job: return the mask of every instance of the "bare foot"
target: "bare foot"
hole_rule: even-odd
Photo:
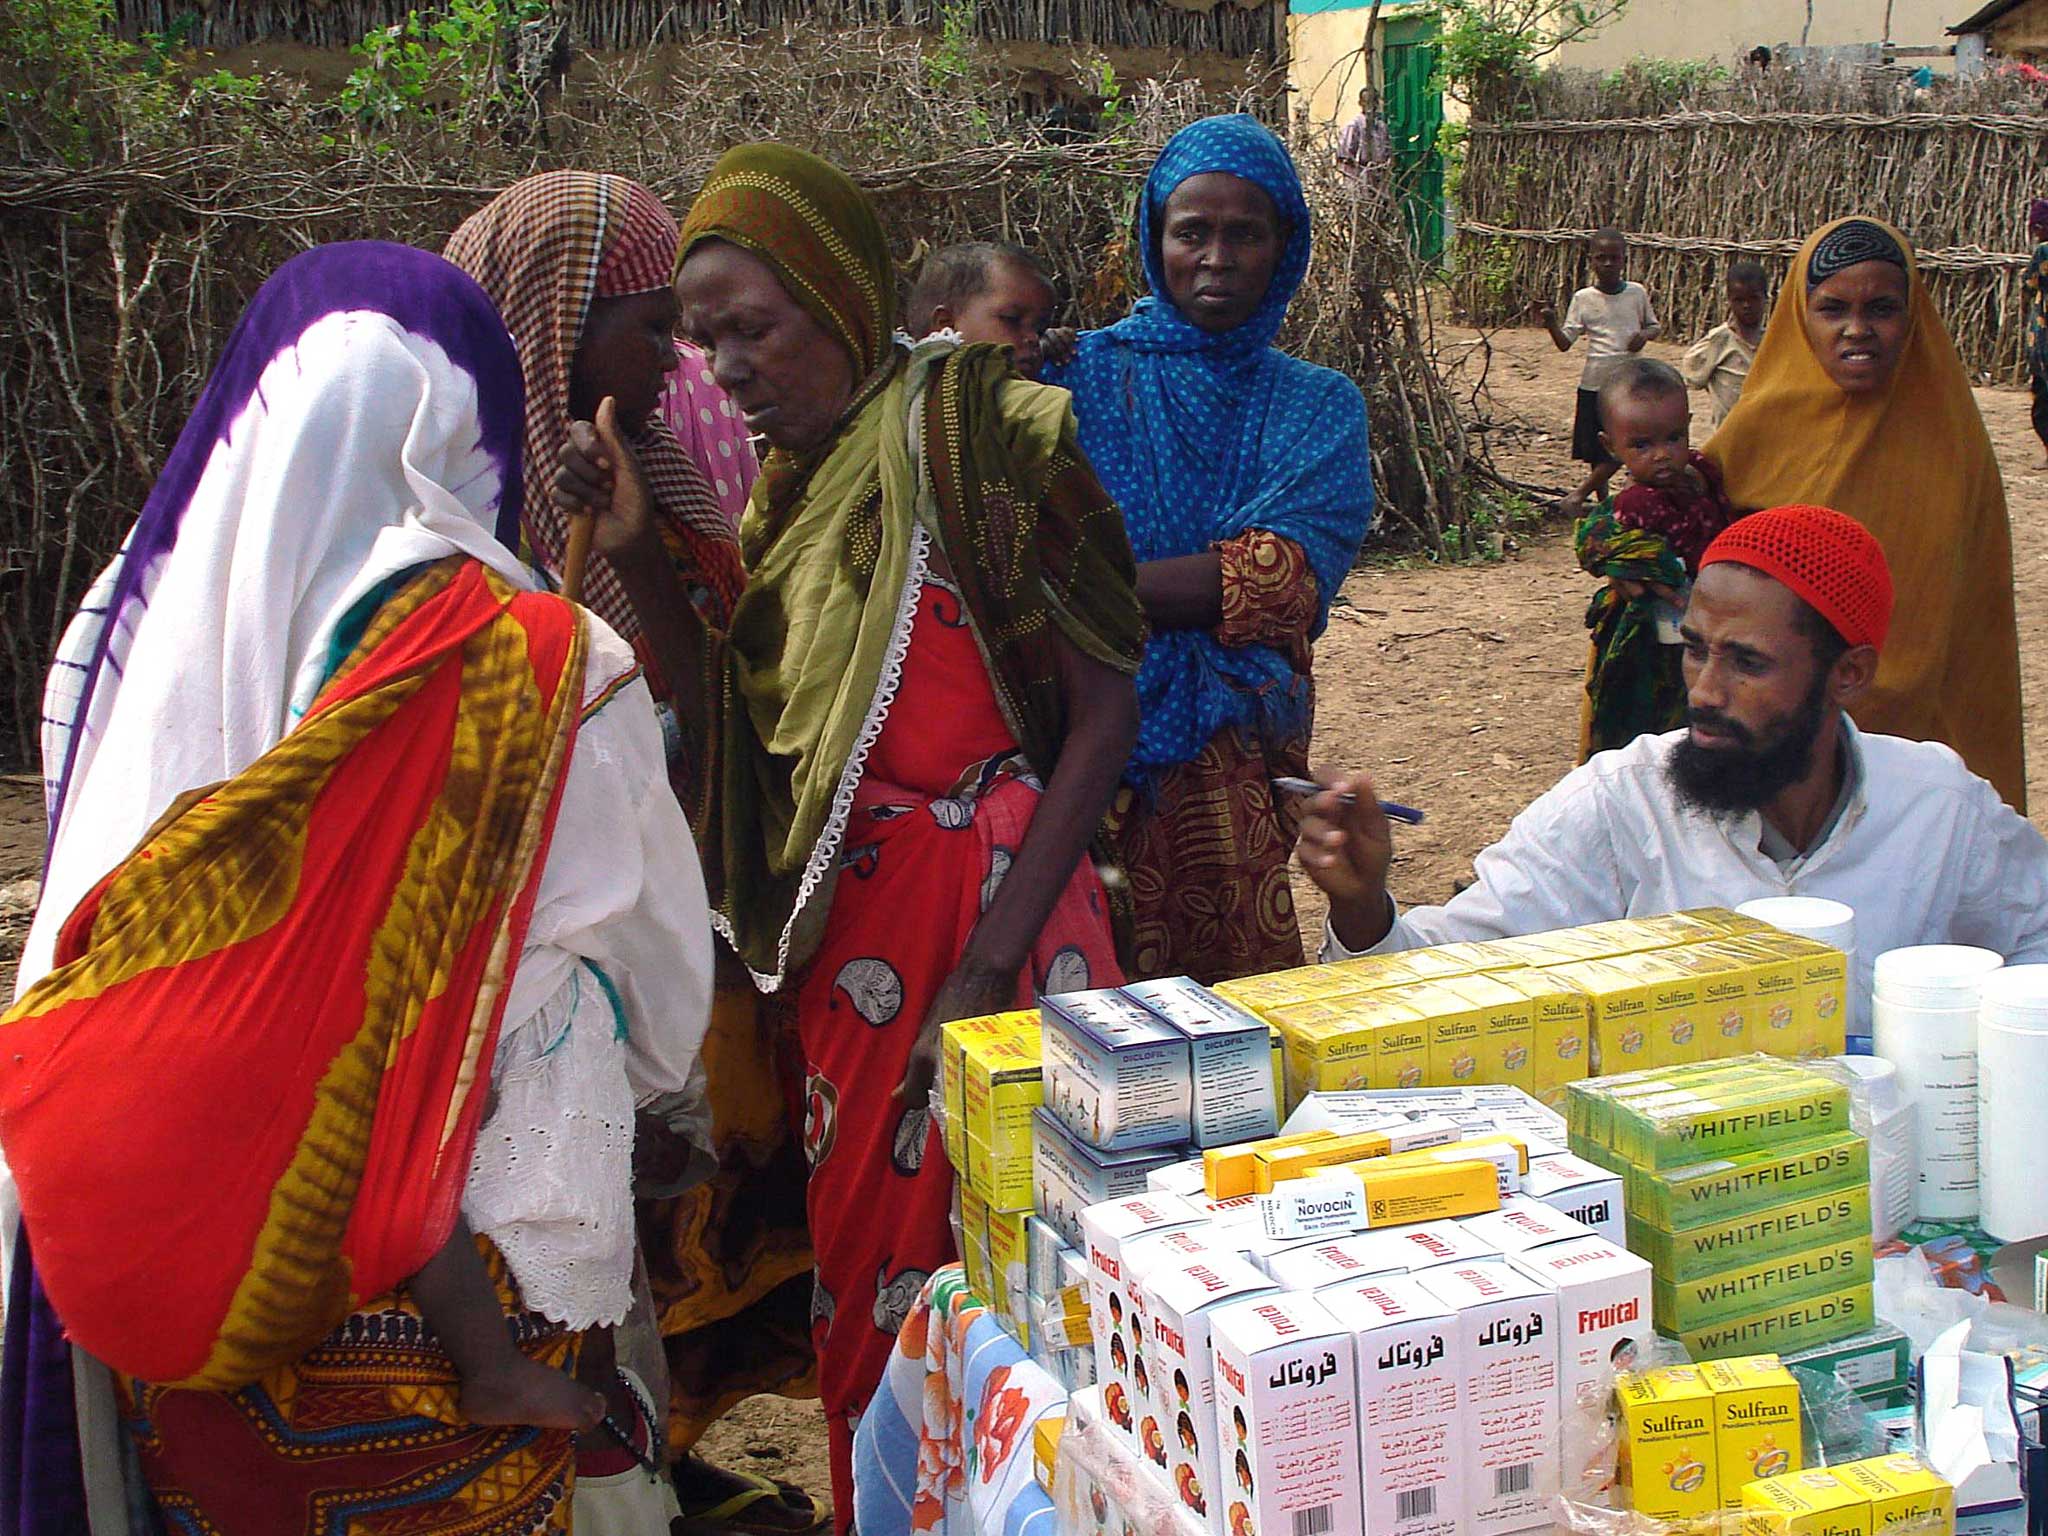
[[[462,1380],[459,1406],[466,1420],[478,1425],[518,1425],[583,1432],[596,1428],[605,1414],[604,1398],[567,1375],[519,1355],[502,1370]]]

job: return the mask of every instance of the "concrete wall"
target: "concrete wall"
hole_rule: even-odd
[[[1294,115],[1316,127],[1340,127],[1355,114],[1358,91],[1369,83],[1378,84],[1377,62],[1369,79],[1362,52],[1364,32],[1370,12],[1370,3],[1324,2],[1322,9],[1297,9],[1289,15],[1289,81],[1293,88]],[[1428,0],[1386,0],[1381,12],[1382,25],[1398,16],[1431,10]]]
[[[1735,64],[1756,45],[1799,44],[1805,23],[1806,0],[1632,0],[1622,17],[1592,37],[1559,50],[1550,61],[1561,66],[1612,71],[1639,57],[1701,60]],[[1806,41],[1816,47],[1883,41],[1885,0],[1812,0],[1812,25]],[[1949,45],[1946,28],[1964,19],[1977,7],[1968,0],[1892,0],[1892,41],[1899,45]],[[1948,68],[1947,60],[1928,60],[1937,69]]]

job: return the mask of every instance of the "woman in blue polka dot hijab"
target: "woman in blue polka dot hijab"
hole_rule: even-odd
[[[1121,323],[1082,335],[1073,359],[1044,377],[1073,391],[1083,449],[1126,518],[1152,635],[1139,681],[1141,732],[1111,818],[1137,913],[1133,976],[1189,974],[1207,982],[1303,963],[1287,872],[1298,810],[1271,780],[1305,773],[1313,707],[1310,647],[1374,517],[1365,401],[1347,377],[1293,358],[1272,346],[1309,263],[1310,217],[1294,165],[1279,139],[1252,117],[1234,114],[1198,121],[1170,140],[1144,185],[1137,230],[1149,293]]]

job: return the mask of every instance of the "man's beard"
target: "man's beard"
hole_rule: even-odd
[[[1701,747],[1689,733],[1679,741],[1666,764],[1666,780],[1682,806],[1714,817],[1732,817],[1760,810],[1810,773],[1816,741],[1827,714],[1828,672],[1820,670],[1800,707],[1762,732],[1750,731],[1719,711],[1688,710],[1687,725],[1703,725],[1730,736],[1737,745],[1725,748]]]

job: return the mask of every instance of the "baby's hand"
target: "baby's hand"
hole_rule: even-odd
[[[1042,334],[1040,341],[1040,354],[1044,363],[1062,367],[1073,359],[1078,345],[1078,331],[1073,327],[1056,326],[1047,328]]]

